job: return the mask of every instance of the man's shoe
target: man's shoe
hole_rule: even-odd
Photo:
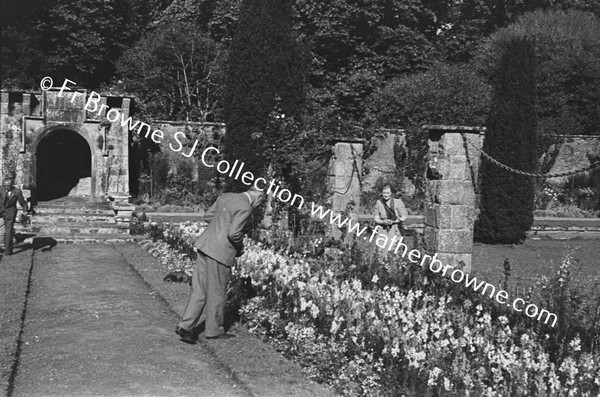
[[[175,329],[176,334],[180,336],[180,340],[186,343],[191,344],[196,344],[196,339],[191,331],[188,331],[178,326],[177,325],[176,330]]]
[[[236,335],[228,333],[224,333],[216,336],[206,336],[206,339],[212,340],[221,339],[231,339],[236,337]]]

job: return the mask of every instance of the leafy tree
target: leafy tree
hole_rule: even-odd
[[[489,103],[489,84],[475,69],[472,64],[458,64],[454,65],[438,64],[427,71],[395,79],[369,97],[368,113],[370,122],[376,126],[387,128],[402,128],[427,124],[484,125],[487,115]]]
[[[500,43],[511,40],[515,36],[531,38],[535,42],[537,58],[537,73],[536,77],[538,90],[537,112],[541,137],[546,137],[550,134],[594,134],[600,130],[600,48],[600,18],[588,12],[571,10],[569,11],[538,11],[524,15],[514,24],[495,33],[483,49],[478,59],[481,68],[487,76],[493,76],[495,70],[494,63],[502,47]]]
[[[117,64],[121,81],[116,85],[120,91],[135,93],[139,100],[141,113],[157,118],[173,120],[182,119],[189,121],[213,121],[220,118],[222,107],[222,90],[224,82],[226,55],[225,49],[192,23],[173,19],[159,24],[155,29],[123,54]]]
[[[45,1],[27,0],[23,2],[9,0],[7,11],[2,13],[6,22],[6,33],[2,38],[2,66],[5,76],[4,86],[19,88],[37,88],[41,77],[49,74],[57,79],[68,78],[89,89],[94,89],[109,81],[115,72],[115,61],[126,47],[139,38],[153,18],[153,13],[161,10],[166,0],[126,0],[122,1],[110,0],[100,2],[92,0],[84,0],[76,2],[61,0],[49,0]]]
[[[0,26],[2,27],[0,37],[0,85],[5,88],[32,88],[36,86],[35,77],[40,76],[39,68],[42,63],[42,52],[37,43],[39,39],[39,33],[33,26],[42,4],[41,0],[26,0],[22,1],[8,0],[3,3],[0,15]]]
[[[338,120],[348,120],[347,124],[340,122],[340,129],[346,130],[364,116],[366,98],[375,90],[383,85],[385,81],[403,74],[425,69],[431,62],[434,55],[432,41],[448,2],[383,0],[370,1],[352,0],[337,0],[326,3],[314,0],[297,0],[295,4],[296,26],[302,37],[310,46],[312,59],[309,75],[309,83],[314,91],[313,98],[319,101],[318,108],[326,109]]]
[[[471,64],[459,64],[455,65],[437,64],[428,71],[411,75],[393,80],[383,88],[377,91],[368,98],[367,124],[369,132],[381,128],[406,129],[406,151],[398,158],[402,160],[397,165],[401,167],[407,177],[413,180],[419,194],[424,192],[424,171],[426,166],[427,134],[420,127],[425,124],[442,124],[484,126],[487,117],[490,98],[490,89],[487,82]]]
[[[521,171],[532,172],[536,169],[537,157],[530,154],[535,150],[537,136],[536,123],[535,49],[531,39],[516,36],[509,40],[505,41],[498,50],[500,57],[496,64],[492,87],[492,98],[483,149],[493,158],[508,166]],[[518,174],[500,167],[486,160],[482,162],[480,170],[481,190],[481,211],[475,225],[475,239],[482,242],[511,244],[523,242],[533,222],[534,196],[534,181],[531,177]]]
[[[263,174],[267,170],[271,155],[276,148],[274,144],[280,132],[278,128],[273,128],[273,118],[278,117],[282,119],[299,116],[303,106],[303,79],[302,70],[303,58],[292,33],[291,1],[245,0],[241,4],[239,25],[231,47],[225,98],[225,120],[227,127],[227,133],[225,137],[225,155],[232,163],[236,160],[244,161],[247,169],[257,176]],[[243,187],[239,180],[236,187]]]

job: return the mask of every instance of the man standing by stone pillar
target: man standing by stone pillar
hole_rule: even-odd
[[[17,201],[25,211],[28,211],[27,203],[23,196],[21,190],[13,186],[13,179],[8,177],[3,179],[3,185],[0,189],[0,211],[4,220],[5,226],[4,245],[5,255],[12,255],[13,249],[14,224],[17,214]]]

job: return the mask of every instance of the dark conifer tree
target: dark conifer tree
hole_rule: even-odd
[[[501,44],[501,55],[492,82],[492,99],[483,150],[498,161],[515,169],[530,172],[535,172],[537,161],[536,154],[537,136],[535,65],[535,49],[531,40],[518,37],[514,37]],[[534,181],[532,177],[516,174],[483,158],[480,171],[481,191],[481,211],[475,226],[475,239],[482,242],[511,244],[522,242],[533,223],[534,195]]]
[[[255,177],[263,175],[268,167],[278,132],[273,126],[274,113],[288,118],[298,115],[302,108],[303,94],[302,56],[292,31],[292,8],[290,0],[243,0],[241,5],[238,29],[231,45],[229,67],[224,100],[224,114],[227,131],[224,141],[225,158],[232,163],[236,160],[244,161],[246,169],[254,173]],[[228,190],[239,190],[245,187],[240,181],[231,181]]]

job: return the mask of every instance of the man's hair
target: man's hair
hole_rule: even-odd
[[[385,184],[382,189],[383,192],[384,190],[389,189],[393,194],[394,192],[394,191],[391,186],[390,184]]]
[[[8,181],[9,182],[12,184],[14,182],[14,178],[10,177],[4,177],[3,179],[3,183]]]

